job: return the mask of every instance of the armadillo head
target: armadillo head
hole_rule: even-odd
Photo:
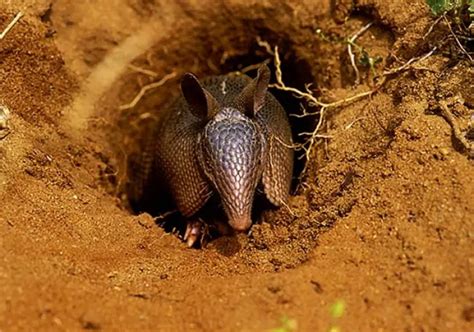
[[[211,181],[220,195],[225,210],[229,219],[229,224],[236,230],[245,231],[252,225],[251,211],[255,190],[263,171],[262,162],[265,145],[265,139],[258,125],[235,108],[224,108],[206,125],[204,133],[201,138],[202,154],[201,162],[205,173]]]
[[[258,77],[247,85],[235,100],[231,107],[221,107],[212,95],[202,87],[194,76],[185,76],[182,83],[183,93],[194,114],[206,118],[207,122],[199,139],[200,141],[198,155],[199,162],[202,169],[219,194],[225,211],[228,217],[230,226],[237,231],[246,231],[252,226],[251,212],[256,188],[261,178],[266,154],[267,140],[262,128],[255,119],[255,115],[264,104],[270,74],[268,69],[265,65],[259,71]],[[191,95],[189,91],[195,91]]]

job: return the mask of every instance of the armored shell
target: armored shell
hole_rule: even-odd
[[[157,128],[141,158],[139,175],[132,195],[137,201],[151,189],[156,194],[151,199],[160,200],[159,187],[163,188],[167,187],[178,209],[183,216],[190,217],[197,213],[214,193],[219,195],[230,225],[237,230],[247,230],[251,225],[251,211],[256,188],[261,182],[265,194],[269,201],[276,206],[281,206],[288,201],[293,169],[293,156],[291,131],[286,112],[273,95],[267,91],[270,75],[269,69],[265,66],[259,69],[258,77],[254,79],[244,75],[228,75],[208,77],[200,83],[193,74],[186,74],[181,82],[182,94],[162,116]]]

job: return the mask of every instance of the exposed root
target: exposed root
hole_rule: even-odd
[[[455,118],[449,109],[447,104],[444,100],[439,102],[440,109],[440,113],[443,117],[449,124],[451,126],[454,138],[462,145],[464,151],[470,158],[474,158],[474,144],[470,143],[462,133],[459,127]]]
[[[20,10],[13,19],[3,31],[0,35],[0,40],[4,39],[8,33],[21,18],[24,14]]]
[[[423,36],[423,39],[426,39],[431,33],[436,25],[440,22],[443,17],[444,16],[441,16],[437,18],[431,25],[427,31]]]
[[[119,110],[125,110],[130,109],[136,106],[137,104],[143,97],[148,91],[154,89],[163,85],[168,81],[176,77],[178,73],[174,72],[171,72],[163,77],[160,81],[149,84],[142,87],[139,92],[131,102],[127,104],[119,106]]]
[[[155,72],[151,70],[142,68],[138,66],[132,65],[134,64],[129,64],[128,67],[130,69],[133,71],[147,75],[153,77],[153,78],[158,77],[158,74]]]
[[[356,77],[355,81],[355,85],[359,85],[360,83],[360,73],[355,61],[355,55],[352,50],[352,47],[355,46],[355,42],[359,36],[360,36],[372,26],[373,22],[370,22],[363,27],[355,34],[348,40],[348,53],[350,58],[351,64],[354,70]]]
[[[274,56],[276,80],[276,84],[269,85],[272,87],[276,88],[280,90],[289,92],[293,93],[296,97],[306,99],[306,100],[310,106],[319,106],[323,108],[333,108],[348,103],[352,102],[374,93],[376,89],[372,89],[334,102],[328,103],[322,102],[314,96],[310,89],[310,84],[306,85],[306,91],[302,91],[298,89],[291,87],[286,86],[283,81],[281,67],[281,62],[280,57],[278,51],[278,46],[275,46],[273,54]],[[311,115],[315,115],[321,112],[315,113],[308,113],[301,115],[302,117]]]
[[[236,72],[239,73],[244,74],[250,71],[255,70],[259,68],[263,65],[267,65],[271,60],[270,59],[266,59],[260,63],[250,65],[245,67],[238,71]]]
[[[321,134],[321,132],[326,116],[327,111],[353,102],[372,95],[378,91],[385,83],[389,77],[411,68],[415,68],[415,64],[428,58],[436,51],[436,47],[427,53],[421,56],[412,58],[400,66],[392,69],[385,70],[377,77],[373,88],[339,100],[330,103],[324,102],[317,98],[310,89],[311,85],[307,84],[304,91],[286,85],[283,81],[280,56],[276,45],[273,50],[269,43],[257,37],[257,44],[265,49],[273,57],[275,68],[276,83],[269,86],[280,90],[292,93],[295,97],[303,99],[307,102],[310,107],[321,107],[316,112],[309,112],[303,107],[303,114],[289,114],[292,116],[302,118],[310,116],[318,116],[318,121],[313,132],[308,132],[300,133],[301,136],[307,136],[306,140],[300,144],[290,146],[296,150],[304,150],[304,154],[299,159],[306,158],[306,163],[300,175],[300,180],[304,177],[312,151],[315,145],[321,139],[329,140],[333,136]],[[348,41],[349,45],[354,45],[354,41],[373,24],[369,23],[360,30]],[[351,59],[353,59],[352,49],[348,52],[352,54]],[[355,59],[352,65],[355,66]]]
[[[256,40],[258,45],[263,48],[264,48],[266,52],[270,55],[274,55],[272,48],[269,43],[261,39],[260,36],[257,36]]]
[[[357,118],[344,127],[345,130],[347,130],[351,128],[356,122],[361,121],[366,118],[364,117],[360,117],[358,118]]]
[[[314,131],[310,133],[300,133],[304,136],[310,136],[298,147],[305,151],[304,155],[300,158],[305,158],[307,162],[310,158],[310,156],[313,148],[317,140],[323,138],[328,138],[326,137],[321,137],[320,132],[325,119],[325,113],[328,108],[334,108],[370,95],[374,93],[377,89],[373,89],[330,103],[326,103],[322,102],[314,96],[310,89],[310,85],[306,85],[306,92],[295,88],[286,86],[283,80],[281,68],[281,62],[277,45],[272,53],[274,57],[276,80],[276,84],[272,84],[271,86],[283,91],[292,92],[296,97],[304,99],[308,102],[309,106],[320,106],[321,108],[316,112],[307,112],[305,108],[303,108],[303,114],[295,116],[300,117],[319,115],[318,122]],[[306,162],[302,172],[301,171],[300,179],[305,175],[308,163]],[[266,42],[260,41],[263,46]]]
[[[413,64],[417,62],[421,62],[429,57],[436,51],[437,47],[435,47],[422,56],[414,57],[410,59],[402,65],[398,67],[383,71],[382,76],[383,74],[383,78],[381,82],[378,82],[378,86],[384,83],[384,78],[388,76],[393,75],[408,69],[413,68]]]
[[[153,218],[155,222],[158,222],[165,219],[169,216],[174,214],[178,212],[178,210],[172,210],[163,213]]]
[[[467,56],[471,63],[473,63],[474,61],[470,54],[469,54],[463,46],[456,34],[454,32],[450,23],[445,14],[442,16],[450,31],[456,42],[458,46],[465,55]]]
[[[283,207],[285,207],[292,217],[296,217],[297,216],[295,212],[291,208],[288,203],[285,202],[281,200],[280,203]]]

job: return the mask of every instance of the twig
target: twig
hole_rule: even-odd
[[[292,149],[296,151],[297,151],[301,148],[301,144],[289,143],[291,144],[286,143],[280,138],[272,132],[271,133],[270,135],[282,145],[287,148]]]
[[[24,15],[22,11],[18,12],[14,18],[8,25],[0,35],[0,40],[2,40],[13,27],[20,19],[20,18]]]
[[[455,40],[459,47],[462,51],[469,59],[471,63],[474,62],[473,58],[470,55],[465,49],[454,32],[450,23],[445,14],[443,14],[443,18]]]
[[[438,24],[443,17],[444,16],[441,16],[437,18],[431,25],[425,34],[424,34],[422,39],[424,40],[430,33],[431,35],[431,33],[436,25]]]
[[[358,85],[360,82],[360,74],[357,66],[355,60],[355,56],[352,50],[352,48],[354,45],[357,38],[359,37],[372,26],[373,22],[370,22],[363,27],[355,34],[348,40],[348,53],[350,58],[351,64],[354,70],[356,77],[355,81],[355,85]]]
[[[315,115],[319,115],[318,121],[315,130],[311,133],[307,133],[309,137],[300,147],[305,153],[300,158],[305,158],[307,162],[309,160],[313,148],[316,143],[318,138],[328,138],[326,137],[321,137],[320,131],[325,119],[325,113],[328,108],[334,108],[372,94],[376,91],[376,89],[370,90],[330,103],[325,103],[318,100],[312,93],[308,84],[306,87],[306,93],[296,88],[286,86],[283,80],[281,68],[281,62],[278,50],[278,46],[275,46],[272,53],[274,57],[275,68],[276,84],[269,85],[283,91],[287,91],[293,93],[298,98],[302,98],[306,100],[310,106],[319,106],[322,108],[317,112],[312,113],[306,112],[306,108],[303,108],[303,114],[295,117],[302,117]],[[301,179],[307,170],[308,163],[306,162],[301,173]],[[268,43],[260,40],[259,45],[266,48],[270,46]]]
[[[156,82],[143,86],[139,92],[131,102],[127,104],[119,106],[119,110],[126,110],[135,107],[138,102],[142,99],[146,92],[152,89],[154,89],[161,86],[167,82],[169,80],[175,77],[176,77],[177,73],[176,72],[172,72],[172,73],[165,75],[160,81]]]
[[[287,87],[283,81],[281,67],[281,62],[278,50],[278,46],[274,46],[274,52],[270,53],[274,55],[276,82],[278,83],[270,85],[270,87],[274,87],[280,90],[285,91],[291,92],[298,97],[306,99],[310,104],[312,106],[318,106],[325,107],[328,105],[321,102],[309,92],[303,92],[295,88]]]
[[[296,97],[306,99],[310,106],[319,106],[325,108],[332,107],[336,107],[346,103],[348,103],[366,96],[371,94],[376,91],[374,89],[364,92],[330,103],[325,103],[320,101],[313,95],[309,89],[309,86],[306,86],[306,93],[300,90],[295,88],[286,86],[283,81],[281,67],[281,62],[278,51],[278,46],[275,46],[273,54],[274,54],[276,82],[276,84],[269,85],[278,89],[284,91],[292,92]],[[305,115],[314,115],[314,113],[308,113]]]
[[[400,66],[389,70],[385,70],[383,73],[383,76],[387,76],[395,74],[400,72],[409,68],[413,63],[422,61],[427,58],[429,57],[436,51],[437,47],[436,46],[424,55],[418,57],[414,57],[408,60],[407,62]]]
[[[320,138],[331,139],[335,137],[333,135],[325,134],[315,134],[317,135],[313,135],[317,138]],[[297,135],[299,136],[311,136],[315,133],[311,132],[302,132]]]
[[[273,55],[274,55],[273,51],[269,43],[261,39],[260,36],[257,36],[257,44],[261,47],[265,49],[268,54]]]
[[[259,63],[250,65],[245,67],[238,71],[240,73],[246,73],[253,70],[260,68],[263,65],[267,65],[271,60],[269,59],[267,59]]]
[[[233,74],[238,75],[245,74],[250,71],[255,70],[259,68],[263,65],[267,65],[271,60],[272,59],[267,59],[263,61],[262,62],[249,65],[239,70],[236,70],[229,73],[229,74]]]
[[[444,119],[448,122],[452,129],[453,135],[458,142],[463,146],[464,150],[470,158],[474,157],[474,144],[471,144],[462,133],[458,126],[454,116],[449,109],[446,102],[442,101],[438,103],[440,107],[440,112]]]
[[[157,77],[158,75],[157,73],[151,70],[146,69],[136,66],[132,64],[129,64],[128,67],[130,69],[136,72],[137,72],[153,77]]]
[[[286,208],[292,217],[296,217],[296,214],[295,213],[291,208],[288,203],[287,203],[282,200],[279,200],[280,204]]]
[[[344,129],[347,130],[351,128],[356,122],[361,121],[366,118],[364,117],[361,117],[357,118],[347,125],[346,125]]]
[[[427,58],[433,54],[437,48],[435,47],[427,53],[421,56],[411,58],[405,63],[398,67],[386,70],[381,74],[381,78],[377,81],[374,88],[330,103],[321,102],[318,98],[315,97],[310,89],[310,85],[307,84],[304,91],[291,87],[286,86],[283,80],[283,76],[281,68],[281,62],[277,46],[272,49],[269,43],[257,38],[258,45],[266,49],[269,54],[273,55],[275,68],[276,83],[268,85],[283,91],[291,92],[297,98],[305,99],[309,106],[318,106],[322,108],[315,112],[309,112],[303,107],[303,114],[290,114],[290,116],[301,118],[318,115],[318,121],[314,131],[306,133],[300,133],[304,136],[310,136],[303,143],[293,146],[287,146],[290,148],[295,148],[295,150],[303,150],[304,154],[299,159],[305,158],[306,162],[299,178],[301,180],[307,170],[308,162],[313,148],[321,138],[327,142],[332,136],[320,134],[321,129],[325,121],[325,117],[326,111],[332,108],[336,108],[371,95],[378,91],[385,83],[389,76],[411,68],[414,64]],[[368,24],[355,35],[356,38],[372,25]],[[353,125],[353,122],[349,127]]]
[[[0,140],[2,140],[8,136],[11,132],[12,131],[8,128],[4,129],[0,129]]]
[[[169,216],[174,214],[178,212],[178,210],[172,210],[165,212],[153,218],[155,222],[160,221],[158,220],[162,220],[168,217]]]
[[[410,59],[402,65],[398,67],[383,71],[382,76],[382,78],[377,82],[375,90],[377,90],[384,85],[388,77],[392,75],[397,74],[405,70],[407,70],[411,68],[418,68],[412,65],[415,63],[417,63],[424,60],[432,55],[437,49],[436,45],[435,47],[425,54],[421,56],[415,57],[414,57]],[[423,70],[426,68],[422,68]]]

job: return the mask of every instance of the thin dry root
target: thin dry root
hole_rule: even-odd
[[[278,46],[275,46],[273,54],[274,54],[275,70],[276,80],[277,84],[272,84],[271,87],[274,87],[280,90],[289,92],[293,93],[296,97],[305,99],[309,104],[311,106],[319,106],[323,108],[331,108],[339,106],[356,100],[374,93],[377,89],[372,89],[340,100],[330,103],[326,103],[322,102],[315,97],[310,90],[310,86],[308,84],[306,87],[306,92],[300,90],[295,88],[286,86],[283,80],[281,68],[281,62],[278,50]],[[305,115],[313,115],[321,113],[319,112],[317,113],[308,113]]]
[[[0,35],[0,40],[2,40],[14,26],[21,18],[24,15],[22,11],[18,12],[14,18],[8,25]]]
[[[473,63],[474,61],[470,54],[466,50],[463,46],[459,39],[453,30],[451,25],[445,14],[442,15],[444,16],[442,16],[450,31],[456,42],[458,46],[465,55],[467,56],[471,63]]]
[[[342,106],[372,95],[382,87],[390,76],[415,67],[415,64],[424,60],[430,56],[435,52],[436,47],[427,53],[421,56],[412,58],[402,65],[398,67],[387,70],[385,70],[376,82],[375,86],[371,89],[330,103],[323,102],[314,96],[310,88],[310,84],[306,85],[305,91],[286,86],[283,80],[283,75],[281,69],[281,62],[277,45],[272,49],[269,43],[258,37],[257,40],[258,45],[265,49],[268,54],[273,56],[275,71],[276,83],[269,86],[280,90],[292,93],[297,98],[305,99],[309,106],[313,107],[320,106],[319,110],[315,112],[308,112],[303,106],[303,113],[298,115],[294,114],[289,115],[301,118],[309,116],[319,116],[315,131],[300,134],[309,137],[301,144],[290,147],[303,150],[305,154],[300,158],[305,158],[306,162],[303,170],[300,176],[301,179],[306,172],[308,163],[313,148],[320,139],[328,139],[333,137],[319,133],[324,125],[326,112],[330,109]],[[356,33],[348,42],[353,45],[355,40],[371,26],[371,22]],[[353,57],[352,49],[349,49],[353,66],[355,65]],[[358,70],[355,69],[357,75]]]
[[[364,117],[360,117],[358,118],[357,118],[349,123],[350,124],[346,125],[344,129],[347,130],[351,128],[356,122],[361,121],[366,118]]]
[[[259,63],[250,65],[245,67],[238,71],[235,72],[237,73],[244,74],[250,71],[255,70],[259,68],[263,65],[267,65],[271,60],[269,59],[267,59]]]
[[[174,214],[178,212],[178,210],[172,210],[165,212],[153,218],[155,222],[162,220],[168,217],[169,216]]]
[[[360,81],[360,74],[357,66],[355,60],[355,55],[352,50],[352,48],[356,41],[358,37],[359,37],[365,32],[372,26],[373,22],[370,22],[363,27],[355,34],[348,40],[348,53],[350,58],[351,64],[354,70],[356,77],[355,81],[355,85],[359,85]]]
[[[430,35],[434,28],[440,21],[443,17],[444,16],[441,16],[439,17],[432,23],[427,31],[423,36],[423,40],[424,40]]]
[[[274,55],[272,48],[268,42],[261,39],[260,36],[257,36],[257,43],[260,47],[264,48],[269,55]]]
[[[172,79],[177,76],[177,72],[172,72],[172,73],[165,75],[160,81],[156,82],[143,86],[139,92],[136,96],[129,104],[122,105],[118,108],[121,110],[125,110],[130,109],[136,106],[137,104],[143,97],[148,91],[154,89],[163,85],[168,81]]]
[[[436,51],[437,47],[433,47],[430,51],[423,55],[422,56],[414,57],[410,59],[402,65],[398,67],[389,70],[385,70],[383,73],[384,77],[395,74],[413,67],[414,64],[422,61],[429,57]],[[378,83],[378,85],[384,84],[384,80],[383,79],[382,83]]]
[[[449,124],[451,126],[454,138],[462,145],[464,151],[470,158],[474,158],[474,144],[470,143],[467,139],[462,133],[459,127],[455,118],[447,106],[446,102],[442,101],[443,102],[439,102],[440,112],[443,117]]]
[[[132,65],[134,64],[129,64],[128,67],[130,69],[133,71],[144,74],[150,76],[154,78],[158,76],[159,75],[155,72],[151,70],[147,69],[138,66]]]
[[[285,201],[280,201],[280,204],[286,208],[292,217],[296,217],[296,214],[295,213],[291,208],[288,203],[284,202]]]

